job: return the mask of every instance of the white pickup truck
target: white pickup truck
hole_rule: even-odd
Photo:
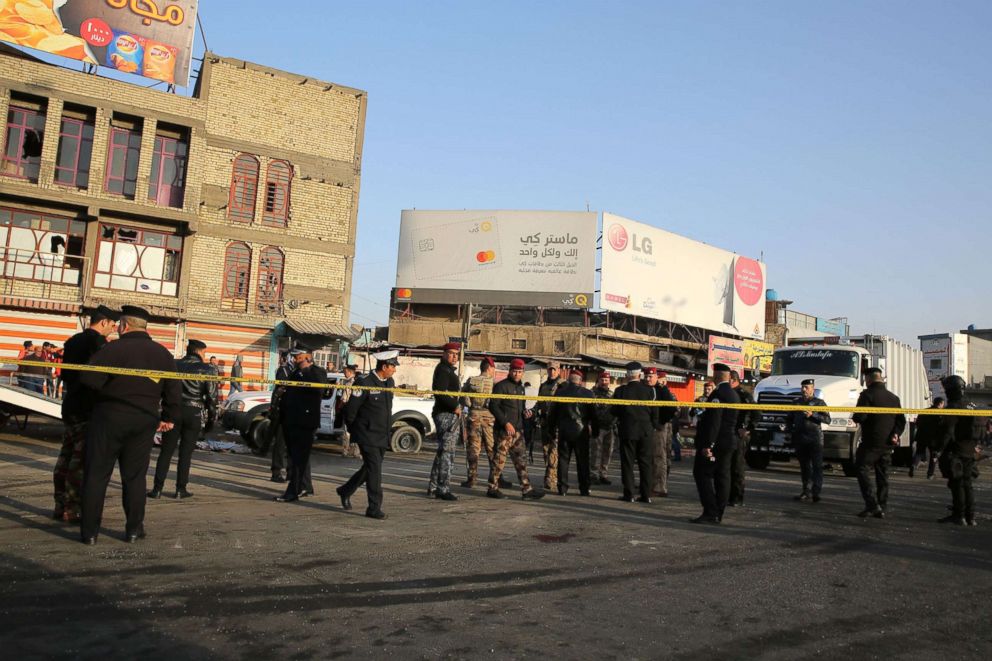
[[[271,391],[243,391],[230,396],[223,404],[219,412],[220,425],[229,430],[237,430],[252,448],[262,447],[268,423],[267,414],[271,404]],[[434,432],[431,413],[434,403],[432,398],[419,398],[403,396],[395,396],[393,402],[392,425],[390,439],[391,450],[400,453],[418,453],[426,437]],[[340,391],[332,390],[329,398],[323,400],[321,404],[321,424],[317,432],[318,438],[337,437],[344,430],[335,427],[335,405]]]

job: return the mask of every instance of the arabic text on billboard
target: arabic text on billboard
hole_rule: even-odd
[[[499,211],[427,211],[407,210],[402,212],[395,296],[398,301],[437,303],[467,303],[537,305],[571,308],[590,308],[593,299],[597,229],[597,215],[593,212]]]
[[[744,341],[744,360],[745,368],[754,372],[759,372],[766,373],[771,371],[773,354],[775,346],[771,343],[762,341],[748,339]]]
[[[710,336],[709,341],[707,374],[712,376],[714,363],[724,363],[741,375],[745,366],[744,357],[744,340],[715,336]]]
[[[198,0],[0,0],[0,40],[10,43],[166,82],[187,86],[196,21]]]
[[[816,318],[816,323],[815,330],[832,335],[843,336],[847,335],[847,325],[844,321],[839,320]]]
[[[608,213],[603,213],[604,239],[602,253],[601,308],[683,324],[750,338],[763,339],[765,328],[765,293],[766,269],[763,263],[662,230]]]

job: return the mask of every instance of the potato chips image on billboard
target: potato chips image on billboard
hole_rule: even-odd
[[[188,84],[189,73],[198,4],[196,0],[0,0],[0,40],[13,44],[169,83]]]
[[[597,228],[597,214],[593,212],[495,211],[430,211],[408,210],[402,212],[396,286],[393,296],[397,302],[430,303],[475,303],[491,305],[545,306],[578,309],[592,307],[594,286]]]

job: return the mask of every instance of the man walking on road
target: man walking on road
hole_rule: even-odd
[[[54,487],[55,507],[53,518],[77,524],[80,517],[81,489],[83,477],[86,430],[95,400],[94,394],[80,383],[81,370],[63,370],[64,393],[61,410],[64,429],[63,442],[54,471]],[[88,328],[74,335],[65,342],[63,363],[85,366],[97,351],[107,342],[106,338],[116,330],[119,313],[101,305],[90,316]]]
[[[939,522],[960,525],[976,526],[973,484],[975,462],[982,452],[978,444],[986,425],[986,417],[954,416],[952,410],[975,409],[975,405],[964,399],[964,381],[960,376],[951,375],[940,381],[948,398],[948,415],[939,417],[940,431],[939,445],[943,448],[940,460],[942,472],[948,480],[948,486],[952,495],[952,511],[948,516],[941,518]]]
[[[454,463],[455,448],[461,432],[461,407],[458,395],[434,395],[435,402],[432,413],[436,433],[437,449],[430,475],[428,489],[428,496],[447,501],[454,501],[458,498],[450,491],[450,478]],[[456,392],[460,391],[460,386],[457,367],[461,347],[459,343],[452,342],[444,345],[442,357],[435,369],[432,384],[432,390],[437,391]]]
[[[558,451],[558,438],[553,432],[549,417],[551,402],[539,401],[534,408],[537,414],[537,424],[542,444],[545,462],[544,488],[547,492],[556,489],[557,485]],[[550,361],[547,365],[547,379],[539,386],[538,395],[542,397],[553,397],[557,391],[565,382],[561,375],[561,364],[557,361]]]
[[[522,431],[525,418],[533,414],[525,408],[525,391],[521,381],[525,364],[522,359],[516,358],[510,362],[508,377],[494,386],[492,395],[514,395],[516,398],[490,398],[489,409],[495,421],[496,448],[487,496],[494,498],[505,498],[500,489],[500,478],[508,455],[513,462],[521,485],[522,498],[526,500],[536,500],[543,497],[545,493],[537,491],[531,486],[527,472],[526,449],[523,438]]]
[[[594,404],[594,410],[596,418],[598,432],[593,435],[590,445],[590,467],[593,484],[610,485],[611,481],[607,477],[609,466],[614,449],[615,435],[615,419],[608,401]],[[596,386],[592,391],[594,397],[598,400],[609,400],[613,397],[610,387],[610,374],[604,370],[599,375]]]
[[[916,469],[919,463],[926,461],[927,465],[927,472],[926,476],[928,480],[933,479],[935,474],[935,469],[939,453],[942,449],[940,435],[940,416],[934,415],[922,415],[917,417],[914,455],[908,473],[909,477],[914,477]],[[946,401],[944,397],[935,397],[930,409],[943,409]]]
[[[115,464],[119,464],[126,518],[125,542],[132,543],[145,536],[146,478],[155,431],[168,432],[180,416],[181,384],[177,379],[155,379],[143,376],[120,375],[101,372],[83,372],[79,378],[81,385],[95,392],[96,401],[87,431],[80,534],[84,544],[95,545],[101,523],[106,493]],[[121,314],[119,339],[105,345],[92,356],[92,366],[175,372],[175,361],[168,349],[151,339],[147,331],[149,312],[134,306],[123,306]]]
[[[729,499],[731,474],[731,460],[737,446],[736,426],[737,422],[737,410],[714,407],[703,409],[697,431],[693,474],[703,509],[703,513],[691,522],[716,524],[721,523],[725,508]],[[730,368],[721,362],[713,365],[715,388],[706,401],[713,403],[739,403],[739,397],[730,385]]]
[[[906,425],[906,417],[902,414],[855,413],[852,417],[853,421],[861,426],[861,442],[856,452],[855,462],[857,468],[858,480],[865,506],[858,516],[862,518],[873,517],[884,518],[887,505],[889,488],[887,471],[893,450],[898,444]],[[881,369],[876,367],[865,370],[867,388],[861,392],[856,407],[902,408],[900,398],[886,389]]]
[[[653,481],[652,496],[668,497],[668,475],[670,467],[672,447],[672,421],[675,417],[677,410],[674,406],[658,407],[657,422],[653,435]],[[654,388],[656,401],[676,401],[675,397],[667,386],[667,374],[649,366],[645,371],[647,385]]]
[[[728,505],[733,506],[742,506],[744,502],[744,496],[746,477],[746,454],[757,411],[749,410],[739,410],[737,414],[736,430],[738,446],[731,462],[731,488]],[[751,394],[742,386],[739,374],[732,369],[730,385],[737,394],[742,404],[753,404],[754,400]]]
[[[468,410],[468,427],[466,449],[467,479],[461,483],[461,487],[472,488],[477,480],[479,459],[483,448],[487,456],[491,475],[494,456],[494,419],[488,408],[489,397],[468,396],[463,399],[463,404]],[[495,361],[488,356],[482,359],[480,365],[480,374],[468,379],[463,388],[464,392],[478,395],[490,395],[494,386]],[[508,483],[500,486],[510,486]]]
[[[559,495],[567,495],[569,488],[568,474],[571,455],[575,455],[580,496],[590,496],[589,443],[590,435],[596,433],[596,421],[592,403],[594,399],[592,392],[583,386],[584,375],[579,369],[573,369],[570,373],[568,382],[557,390],[556,396],[588,400],[588,403],[576,402],[553,402],[549,412],[550,422],[559,442],[558,448],[559,454],[557,481]]]
[[[351,441],[360,449],[363,464],[348,481],[336,490],[341,500],[343,509],[348,510],[352,508],[350,498],[362,484],[366,485],[368,500],[365,516],[375,519],[385,519],[387,515],[383,511],[382,467],[385,451],[389,447],[393,394],[389,389],[396,387],[392,377],[398,365],[398,352],[394,350],[372,354],[376,361],[376,369],[367,375],[356,379],[356,384],[369,389],[353,390],[344,410],[345,422],[351,433]]]
[[[294,502],[304,497],[313,495],[313,486],[307,484],[311,473],[310,458],[316,432],[320,425],[320,410],[324,389],[314,386],[287,386],[280,403],[281,423],[289,456],[288,484],[284,494],[275,498],[276,502]],[[296,367],[289,376],[289,381],[323,384],[327,383],[327,371],[314,363],[311,351],[299,345],[289,353]]]
[[[815,395],[815,379],[806,379],[801,382],[801,394],[796,403],[808,408],[790,413],[788,420],[788,427],[791,434],[791,439],[801,468],[802,484],[802,492],[794,499],[803,502],[819,502],[823,483],[823,436],[822,425],[830,422],[830,412],[816,412],[813,407],[825,407],[826,403]]]

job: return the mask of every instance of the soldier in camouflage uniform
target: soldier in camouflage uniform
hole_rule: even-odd
[[[468,429],[466,446],[467,478],[460,486],[468,488],[473,487],[477,478],[480,453],[484,446],[489,462],[491,476],[494,456],[494,418],[488,409],[489,397],[464,397],[463,404],[468,413]],[[463,392],[489,395],[493,388],[495,364],[492,358],[484,357],[480,364],[480,375],[469,378],[463,388]]]
[[[524,364],[522,359],[512,359],[508,377],[494,386],[492,395],[514,395],[518,397],[513,399],[490,398],[489,409],[494,418],[497,441],[487,496],[494,498],[505,498],[500,489],[500,479],[507,455],[511,455],[521,486],[523,500],[534,500],[542,498],[544,493],[536,490],[531,486],[527,472],[526,450],[522,434],[524,420],[532,414],[525,409],[524,388],[521,382]]]
[[[555,490],[557,486],[558,452],[558,443],[557,434],[553,429],[549,419],[549,414],[551,403],[539,401],[534,408],[537,414],[537,421],[546,465],[544,481],[545,490]],[[560,363],[556,361],[550,361],[547,366],[548,379],[539,386],[538,396],[554,396],[556,392],[566,381],[560,377]]]
[[[594,484],[610,485],[611,481],[606,477],[613,452],[615,439],[615,420],[609,404],[596,404],[593,409],[597,421],[598,433],[593,435],[590,445],[590,470]],[[594,396],[598,399],[612,399],[612,394],[610,388],[610,376],[608,372],[604,371],[599,374],[596,387],[592,391]]]
[[[64,425],[63,443],[54,472],[54,488],[55,508],[52,515],[55,519],[73,523],[79,521],[84,464],[86,431],[94,401],[94,394],[79,382],[80,370],[63,370],[62,375],[64,386],[64,395],[62,403],[62,417]],[[91,314],[88,328],[70,338],[64,345],[63,364],[87,364],[94,353],[107,342],[106,338],[116,330],[119,313],[101,305]]]

